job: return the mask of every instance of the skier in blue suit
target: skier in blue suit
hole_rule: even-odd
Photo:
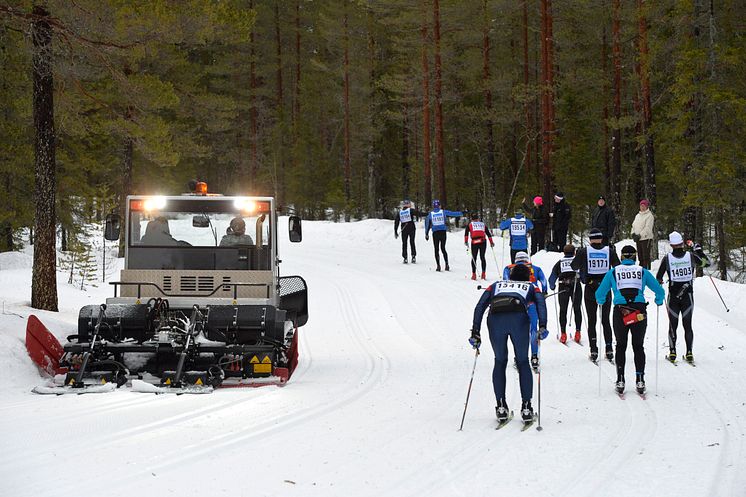
[[[530,280],[531,273],[527,265],[521,264],[514,267],[510,273],[510,281],[496,281],[486,289],[475,307],[470,342],[473,347],[478,348],[481,344],[480,330],[483,316],[489,306],[490,312],[487,318],[487,324],[491,343],[495,357],[493,372],[493,387],[497,402],[496,413],[499,423],[507,422],[509,411],[505,400],[506,378],[506,368],[508,360],[507,339],[511,338],[519,372],[519,378],[522,400],[521,415],[524,422],[532,422],[534,414],[531,402],[533,387],[533,380],[528,358],[528,349],[530,321],[527,308],[531,302],[537,308],[540,328],[539,335],[542,340],[549,334],[546,328],[547,320],[547,312],[544,298],[541,292]]]
[[[503,273],[503,279],[508,281],[511,269],[520,264],[526,265],[531,270],[530,282],[536,284],[543,295],[546,295],[548,286],[546,278],[541,268],[533,265],[527,252],[521,251],[515,255],[515,263],[505,267]],[[537,333],[538,327],[538,313],[535,305],[529,303],[528,312],[530,320],[530,335],[531,357],[530,361],[532,369],[537,370],[539,366]]]
[[[647,304],[643,293],[647,287],[655,292],[655,305],[660,306],[664,303],[665,291],[650,271],[636,264],[636,248],[628,244],[621,251],[621,264],[608,271],[595,293],[596,300],[599,306],[603,305],[606,301],[609,290],[612,290],[614,307],[613,314],[613,326],[616,339],[616,358],[617,376],[616,389],[619,394],[624,393],[625,383],[624,378],[628,332],[631,332],[636,374],[636,390],[643,395],[645,391],[644,371],[645,367],[645,354],[643,345],[647,324]]]
[[[439,251],[442,249],[446,272],[450,270],[448,259],[448,255],[445,248],[447,231],[447,222],[446,217],[458,217],[463,216],[463,212],[459,211],[450,211],[441,209],[441,205],[439,200],[432,200],[433,210],[427,216],[425,220],[425,238],[429,241],[429,233],[432,228],[436,266],[436,271],[441,271]]]
[[[515,257],[518,252],[523,251],[528,251],[529,244],[528,241],[528,232],[534,228],[533,222],[525,217],[521,211],[516,211],[514,218],[503,220],[498,227],[501,231],[509,230],[510,234],[511,263],[515,263]]]

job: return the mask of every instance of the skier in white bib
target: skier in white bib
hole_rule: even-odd
[[[676,348],[678,323],[680,314],[685,334],[686,352],[683,358],[688,362],[693,362],[693,339],[692,318],[694,306],[694,279],[696,275],[696,268],[709,266],[710,262],[699,244],[687,242],[692,251],[687,251],[682,235],[675,230],[668,236],[673,252],[662,258],[656,277],[659,283],[663,283],[663,276],[667,275],[669,280],[667,309],[669,318],[669,346],[670,350],[667,359],[674,363],[677,356]]]
[[[416,264],[416,258],[415,233],[416,229],[415,218],[426,215],[414,209],[410,201],[405,199],[402,203],[402,207],[399,211],[395,219],[394,230],[395,238],[399,237],[399,227],[401,224],[402,250],[403,264],[408,264],[407,243],[409,241],[412,257],[411,262]]]

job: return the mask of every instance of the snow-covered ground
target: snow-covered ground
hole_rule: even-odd
[[[563,346],[554,338],[557,328],[553,297],[549,301],[550,338],[542,343],[542,431],[521,432],[518,420],[496,432],[491,381],[492,353],[487,342],[479,359],[464,430],[458,431],[474,355],[467,342],[473,309],[481,293],[468,278],[468,259],[459,230],[448,237],[452,272],[435,273],[432,246],[418,229],[419,263],[401,265],[399,240],[394,240],[392,222],[373,220],[349,224],[304,223],[304,242],[292,245],[281,235],[282,273],[304,275],[310,288],[310,320],[301,331],[301,363],[287,387],[220,390],[211,395],[158,396],[125,391],[85,396],[36,396],[29,391],[42,381],[24,350],[23,339],[30,298],[31,257],[27,254],[0,254],[0,441],[0,495],[7,496],[384,496],[664,496],[746,496],[746,386],[743,359],[746,348],[746,286],[717,282],[732,311],[726,314],[708,278],[696,281],[695,344],[696,368],[681,364],[676,367],[664,361],[667,321],[664,311],[660,316],[659,359],[656,366],[655,309],[646,335],[648,400],[629,392],[623,401],[613,393],[614,367],[605,361],[598,368],[587,360],[587,346]],[[61,339],[75,332],[78,307],[103,301],[110,292],[107,284],[81,291],[66,284],[67,275],[59,274],[60,313],[35,312]],[[517,373],[509,367],[507,396],[511,408],[519,408]],[[559,254],[540,253],[533,260],[548,273]],[[488,277],[497,276],[492,253],[488,253]],[[632,377],[632,353],[628,350],[627,377]],[[495,254],[502,264],[502,243],[498,239]]]

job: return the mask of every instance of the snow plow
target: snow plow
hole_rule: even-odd
[[[290,379],[298,361],[298,329],[308,320],[307,285],[301,276],[280,276],[277,237],[278,214],[272,197],[239,197],[210,194],[204,183],[193,184],[193,193],[168,197],[128,196],[125,223],[125,264],[118,281],[111,282],[115,293],[105,304],[84,306],[79,312],[78,331],[62,346],[34,316],[29,318],[26,346],[33,361],[54,378],[45,386],[37,387],[34,392],[48,394],[107,392],[128,384],[135,391],[162,393],[208,393],[219,387],[283,385]],[[105,239],[119,240],[121,220],[113,213],[106,220]],[[301,242],[302,236],[300,217],[288,217],[290,242]]]

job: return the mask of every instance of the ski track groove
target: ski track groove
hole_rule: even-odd
[[[362,386],[351,390],[349,394],[338,397],[333,401],[310,407],[299,413],[289,414],[280,419],[276,418],[235,433],[224,433],[208,439],[200,439],[200,447],[190,447],[187,455],[183,453],[183,447],[171,454],[163,454],[158,458],[169,461],[159,464],[148,465],[144,472],[166,472],[203,458],[208,454],[225,450],[242,444],[251,439],[321,417],[341,407],[351,404],[384,382],[388,376],[390,365],[388,358],[382,354],[372,342],[372,337],[360,328],[355,318],[359,315],[357,310],[350,311],[343,305],[342,310],[343,318],[351,332],[351,336],[365,357],[365,369],[362,375],[354,384]],[[349,290],[333,282],[341,302],[345,302],[351,308],[356,308],[357,304],[349,297]],[[131,479],[131,474],[115,480],[122,483]]]

